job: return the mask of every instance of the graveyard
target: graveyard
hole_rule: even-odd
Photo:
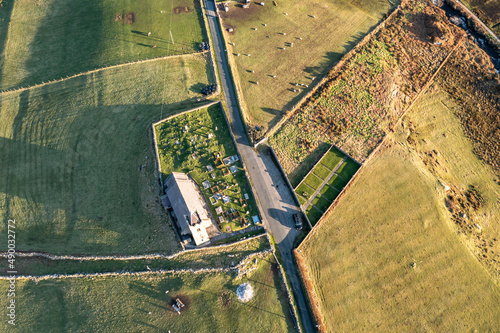
[[[156,140],[160,162],[161,173],[164,181],[173,172],[180,172],[188,174],[196,183],[199,187],[209,208],[213,218],[222,232],[230,232],[242,229],[260,222],[255,201],[249,184],[225,119],[220,104],[217,104],[169,118],[155,126]]]

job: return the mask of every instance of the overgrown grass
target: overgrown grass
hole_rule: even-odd
[[[485,237],[486,244],[493,245],[486,254],[491,259],[498,258],[498,243],[492,240],[499,231],[499,212],[494,193],[500,193],[500,187],[491,168],[476,158],[458,120],[445,105],[457,106],[444,94],[433,92],[426,95],[407,116],[403,127],[399,127],[387,146],[382,147],[379,155],[365,165],[357,180],[339,202],[320,229],[298,248],[308,267],[308,276],[318,296],[313,302],[319,304],[325,331],[406,331],[418,329],[437,331],[457,331],[466,330],[495,331],[500,328],[500,289],[498,285],[498,275],[489,263],[494,262],[480,259],[484,266],[471,254],[470,248],[479,259],[486,252],[474,247],[476,237]],[[444,184],[463,189],[476,184],[486,203],[471,218],[484,227],[482,233],[475,232],[466,234],[454,223],[445,205],[446,196]],[[438,164],[429,159],[427,152],[437,150]],[[415,135],[415,140],[408,140],[408,129]]]
[[[220,103],[215,105],[178,116],[156,125],[157,144],[160,157],[162,176],[165,180],[173,171],[188,173],[200,187],[207,203],[218,223],[218,215],[223,216],[225,222],[219,224],[221,231],[233,231],[238,230],[252,223],[251,216],[259,214],[257,209],[250,186],[244,172],[242,162],[238,161],[226,165],[225,159],[232,156],[238,157],[236,148],[233,142],[221,108]],[[217,192],[231,201],[218,200],[214,199]],[[216,207],[223,207],[223,214],[216,214]],[[203,183],[208,181],[208,188],[204,188]],[[230,211],[235,209],[235,215]],[[245,194],[249,197],[246,201]]]
[[[24,332],[113,331],[143,331],[182,332],[225,332],[229,331],[254,332],[262,331],[271,332],[292,332],[294,328],[283,282],[278,272],[272,254],[257,261],[256,270],[238,280],[233,273],[215,273],[153,274],[141,276],[122,276],[114,277],[51,279],[35,282],[28,280],[17,281],[16,292],[24,296],[16,298],[17,313],[15,330],[5,320],[0,323],[0,330],[4,332],[20,331]],[[242,303],[237,299],[236,290],[239,284],[248,282],[253,286],[255,297],[249,303]],[[179,297],[185,305],[179,316],[171,305]],[[7,294],[8,284],[5,280],[0,282],[1,293]],[[7,308],[7,297],[1,299],[2,307]]]
[[[9,4],[14,2],[10,20],[4,21],[9,26],[5,42],[5,50],[0,60],[3,70],[0,89],[30,85],[105,66],[169,55],[191,53],[198,51],[198,44],[206,38],[200,22],[202,12],[197,0],[151,0],[139,1],[123,0],[85,1],[51,0],[36,1],[5,1]],[[188,11],[183,11],[186,6]],[[178,14],[173,13],[180,10]]]
[[[271,3],[261,6],[252,2],[249,9],[244,9],[238,4],[231,4],[229,12],[221,14],[225,27],[233,27],[235,32],[228,34],[229,42],[236,45],[228,45],[228,52],[241,55],[234,56],[241,88],[246,104],[246,116],[251,126],[259,125],[264,131],[275,125],[285,112],[305,94],[317,81],[319,76],[323,74],[363,37],[367,32],[379,22],[392,6],[391,2],[376,2],[363,0],[352,3],[337,0],[305,1],[281,0],[276,7]],[[296,82],[305,86],[294,86]]]
[[[0,219],[16,219],[16,250],[34,250],[54,253],[131,254],[179,250],[179,245],[167,216],[158,201],[160,192],[151,134],[151,123],[167,116],[192,107],[201,96],[193,87],[209,84],[210,67],[203,55],[187,56],[105,70],[41,87],[0,95],[0,150],[2,154],[0,161]],[[6,250],[6,237],[0,241],[0,247]],[[0,231],[6,233],[6,224],[1,224]]]

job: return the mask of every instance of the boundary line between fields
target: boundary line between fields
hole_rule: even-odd
[[[64,255],[56,255],[39,252],[16,252],[16,257],[38,257],[48,259],[53,261],[62,260],[94,261],[109,260],[131,260],[154,259],[165,259],[170,260],[187,253],[205,251],[228,248],[229,247],[242,244],[261,237],[263,237],[268,233],[263,233],[261,234],[231,243],[207,247],[192,249],[187,249],[170,255],[159,253],[137,255],[123,256],[114,255],[108,256],[86,256]],[[0,257],[7,258],[8,254],[7,252],[1,252]]]
[[[129,66],[139,64],[158,61],[174,58],[186,57],[198,55],[205,54],[210,51],[203,51],[201,52],[191,53],[176,55],[172,55],[141,60],[102,67],[87,71],[67,76],[66,77],[48,81],[32,85],[21,87],[16,87],[4,90],[0,90],[0,95],[3,95],[16,92],[20,92],[32,89],[38,88],[52,84],[63,82],[78,77],[96,73],[107,70],[117,68]]]
[[[266,133],[265,137],[270,137],[276,133],[281,128],[295,115],[320,88],[330,80],[336,77],[335,74],[339,71],[357,54],[359,50],[367,44],[381,29],[385,27],[386,23],[400,12],[402,2],[392,11],[392,13],[371,31],[358,43],[349,51],[332,67],[328,71],[322,75],[321,79],[312,87],[310,91],[306,94],[294,105],[287,111],[285,111],[285,115]]]
[[[244,257],[235,265],[217,268],[199,268],[195,269],[191,268],[171,269],[163,269],[134,272],[130,271],[122,271],[99,273],[85,273],[63,274],[50,274],[38,276],[28,275],[21,275],[15,276],[16,280],[30,279],[36,282],[42,280],[68,278],[84,277],[87,278],[98,277],[121,276],[126,275],[133,276],[137,276],[159,274],[173,274],[192,273],[192,274],[216,272],[229,272],[234,271],[238,272],[238,275],[246,273],[246,271],[242,269],[248,260],[255,257],[264,256],[267,254],[272,253],[272,248],[270,248],[256,252],[251,253]],[[0,280],[12,280],[12,276],[0,276]]]

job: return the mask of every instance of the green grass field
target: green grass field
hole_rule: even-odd
[[[320,194],[321,195],[316,196],[312,202],[312,204],[316,206],[317,208],[323,212],[324,212],[327,210],[331,203],[330,201],[326,199]]]
[[[324,180],[325,179],[330,175],[331,172],[332,171],[320,164],[317,164],[313,171],[315,175]]]
[[[306,210],[305,212],[309,220],[313,226],[314,226],[321,217],[323,214],[323,212],[318,210],[314,206],[310,205]]]
[[[352,178],[357,171],[359,169],[360,165],[350,159],[347,159],[338,169],[336,172],[337,174],[347,181]]]
[[[311,173],[305,178],[304,182],[310,186],[315,189],[318,189],[320,186],[322,182],[323,181],[312,173]]]
[[[310,285],[315,289],[320,310],[322,314],[324,331],[496,331],[500,330],[500,294],[498,268],[491,259],[498,259],[499,244],[493,240],[499,233],[500,210],[497,202],[500,186],[491,168],[479,160],[473,153],[471,144],[465,136],[460,123],[451,110],[456,107],[446,94],[434,90],[422,97],[415,107],[380,152],[378,156],[367,163],[357,180],[341,199],[324,224],[299,247],[299,254],[307,266]],[[485,201],[477,212],[471,212],[473,221],[483,226],[482,232],[463,233],[453,221],[445,204],[445,188],[443,184],[464,189],[475,184]],[[492,246],[485,252],[473,247],[479,237]],[[432,149],[437,151],[439,164],[431,163],[426,156]],[[408,140],[409,130],[416,135],[413,140]],[[489,259],[482,258],[484,253]]]
[[[128,276],[88,278],[73,278],[42,280],[37,283],[27,280],[18,281],[16,287],[16,327],[11,327],[6,320],[1,321],[0,328],[1,332],[67,332],[71,331],[88,332],[130,332],[134,331],[157,332],[231,332],[291,332],[295,329],[290,315],[286,292],[272,255],[258,260],[257,269],[241,279],[237,279],[234,273],[202,273],[154,274],[138,276]],[[254,289],[255,296],[249,303],[242,303],[237,299],[236,289],[242,282],[249,282]],[[185,305],[179,316],[170,305],[175,298],[180,298]],[[3,294],[7,293],[8,285],[7,281],[0,281],[0,289]],[[1,304],[4,309],[7,305],[7,297],[2,297]]]
[[[238,4],[231,4],[229,12],[220,14],[225,28],[232,27],[235,31],[227,34],[228,42],[236,45],[228,45],[228,52],[235,55],[232,60],[236,64],[239,83],[245,102],[245,116],[250,126],[258,125],[264,132],[275,125],[281,118],[317,81],[319,76],[323,74],[331,67],[371,29],[377,24],[393,5],[390,1],[370,1],[364,0],[353,2],[337,0],[303,1],[281,0],[276,7],[270,1],[264,7],[252,2],[249,9],[244,9]],[[295,86],[296,82],[305,86]]]
[[[322,190],[321,189],[320,194],[330,201],[333,201],[338,196],[339,192],[329,186],[324,186]]]
[[[345,155],[339,151],[339,150],[334,147],[332,147],[324,156],[321,161],[322,164],[326,166],[332,170],[342,161]]]
[[[340,191],[346,184],[347,186],[347,181],[337,175],[334,175],[329,181],[328,183]]]
[[[222,207],[224,211],[222,215],[226,221],[218,226],[223,231],[235,231],[251,224],[251,217],[258,214],[257,206],[253,198],[251,189],[244,172],[242,162],[239,160],[226,166],[223,159],[238,154],[233,142],[220,105],[216,104],[209,107],[178,116],[156,125],[157,141],[162,173],[165,180],[173,171],[188,173],[197,183],[200,187],[213,216],[218,220],[217,207]],[[213,199],[215,193],[220,193],[231,200],[228,202]],[[209,182],[210,187],[205,189],[202,185],[205,180]],[[235,209],[235,215],[231,217],[231,209]],[[245,192],[249,199],[245,200]]]
[[[191,53],[198,51],[198,44],[206,38],[201,23],[201,9],[197,0],[147,0],[143,1],[119,0],[90,1],[42,0],[37,2],[29,1],[5,1],[6,8],[0,8],[0,14],[4,19],[1,23],[0,44],[4,51],[0,59],[1,89],[30,85],[106,66],[127,62],[169,55]],[[189,8],[186,13],[184,7]]]
[[[308,199],[313,195],[314,191],[313,189],[312,189],[304,183],[301,183],[295,190],[295,192],[299,195],[307,199]]]
[[[179,246],[170,223],[159,201],[159,188],[150,124],[167,116],[192,107],[201,96],[197,87],[209,83],[207,76],[211,68],[204,55],[186,55],[186,56],[105,70],[41,87],[0,95],[0,167],[2,174],[0,181],[0,216],[2,220],[13,219],[17,220],[16,235],[17,250],[34,250],[55,253],[130,254],[178,250]],[[6,250],[6,237],[0,241],[0,247]],[[6,224],[2,224],[0,230],[6,233]]]

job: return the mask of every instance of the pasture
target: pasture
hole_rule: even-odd
[[[252,217],[259,214],[242,163],[239,159],[220,104],[216,104],[206,108],[200,109],[171,118],[155,126],[162,176],[165,181],[172,172],[182,172],[190,175],[199,186],[220,230],[224,232],[236,231],[252,224]],[[237,157],[236,161],[230,157]]]
[[[201,23],[201,10],[198,0],[148,0],[142,1],[120,0],[88,1],[42,0],[40,1],[4,1],[5,7],[0,8],[0,15],[3,19],[0,24],[0,68],[1,78],[0,89],[31,85],[52,80],[105,66],[177,54],[193,53],[199,51],[198,44],[207,38]]]
[[[319,303],[315,310],[325,331],[412,331],[416,330],[437,331],[496,331],[500,329],[500,295],[499,280],[500,246],[498,242],[500,209],[497,202],[500,186],[491,167],[478,159],[454,111],[459,107],[452,98],[434,86],[417,103],[387,140],[377,156],[368,161],[347,193],[339,199],[335,208],[298,248],[298,260],[303,272],[307,272],[305,282],[308,289],[316,293],[312,304]],[[462,193],[467,193],[472,185],[482,199],[481,204],[471,207],[472,200],[470,195],[463,201],[466,217],[458,221],[449,196],[457,197]]]
[[[178,251],[179,246],[170,222],[159,201],[160,190],[154,156],[151,124],[168,116],[198,105],[197,99],[202,98],[198,87],[207,85],[213,76],[206,55],[199,54],[159,60],[98,71],[56,83],[0,95],[0,169],[2,173],[0,180],[0,220],[16,219],[16,250],[35,250],[58,254],[129,254]],[[6,250],[6,237],[0,241],[0,247]],[[6,224],[2,224],[0,230],[6,233]]]
[[[293,332],[294,328],[284,284],[272,255],[258,259],[257,265],[251,264],[257,269],[238,279],[233,272],[188,273],[162,274],[154,273],[137,276],[129,275],[110,277],[52,279],[35,282],[28,280],[17,281],[16,292],[23,297],[16,297],[17,314],[15,330],[4,319],[0,324],[0,331],[5,332],[67,332],[71,331],[94,332],[98,331],[115,332],[147,331],[176,332]],[[255,295],[253,299],[246,303],[239,301],[236,294],[237,286],[247,281],[252,285]],[[179,316],[171,306],[177,297],[185,304]],[[4,279],[0,284],[0,292],[7,294],[8,284]],[[3,297],[0,303],[4,309],[7,305],[7,298]]]
[[[246,121],[251,127],[259,126],[261,130],[255,136],[260,136],[275,125],[289,109],[303,97],[318,80],[324,74],[348,51],[382,20],[383,16],[395,5],[395,1],[372,1],[364,0],[353,2],[335,0],[305,1],[281,0],[276,7],[271,1],[262,6],[252,1],[248,9],[244,9],[240,3],[232,2],[228,12],[220,11],[228,44],[227,47],[231,62],[236,65],[236,83],[242,95]],[[233,31],[227,32],[230,27]]]
[[[344,187],[354,175],[360,167],[356,162],[346,156],[336,148],[332,146],[324,155],[307,176],[299,184],[295,189],[296,194],[302,207],[305,211],[308,218],[312,225],[316,223],[326,211]]]

